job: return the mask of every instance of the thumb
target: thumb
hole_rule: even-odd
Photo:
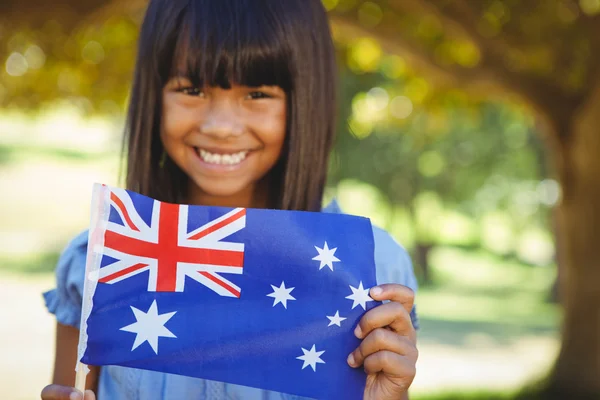
[[[86,390],[85,395],[86,396],[82,396],[81,392],[72,387],[60,385],[53,384],[45,387],[42,391],[41,396],[42,400],[96,400],[95,394],[90,390]]]
[[[45,387],[42,391],[41,396],[42,400],[82,400],[82,394],[73,387],[54,384],[52,384]]]

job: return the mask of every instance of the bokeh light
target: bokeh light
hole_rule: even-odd
[[[376,41],[370,38],[361,38],[352,44],[351,48],[348,54],[348,64],[352,70],[358,73],[370,72],[376,70],[383,55],[380,44]]]
[[[104,60],[105,54],[103,46],[99,43],[95,41],[90,41],[82,48],[82,58],[86,61],[92,64],[98,64]]]
[[[581,8],[584,13],[591,16],[595,15],[600,14],[600,0],[580,0],[579,3]]]
[[[552,207],[556,205],[560,201],[561,193],[560,186],[556,180],[552,179],[545,179],[539,183],[537,187],[537,192],[540,203],[544,204],[545,206]]]
[[[385,109],[388,105],[389,101],[389,96],[388,92],[384,89],[380,87],[376,87],[371,89],[367,92],[367,101],[369,104],[369,108],[377,111],[381,111]]]
[[[19,77],[25,75],[29,69],[29,65],[26,58],[22,54],[17,52],[13,52],[8,58],[5,65],[6,71],[9,75],[15,77]]]
[[[369,28],[372,28],[376,26],[380,23],[383,18],[383,11],[379,5],[371,1],[367,1],[362,3],[358,10],[358,18],[362,26]]]
[[[30,69],[39,70],[44,66],[46,60],[46,56],[43,50],[39,46],[35,45],[30,45],[27,49],[24,54],[24,56]]]
[[[390,112],[393,117],[399,119],[403,119],[407,118],[412,114],[413,110],[413,103],[408,97],[404,96],[398,96],[391,100],[390,107]]]

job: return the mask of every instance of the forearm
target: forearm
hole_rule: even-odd
[[[52,383],[70,387],[75,385],[75,371],[74,367],[77,361],[77,348],[79,337],[79,330],[73,327],[57,323],[56,328],[56,336],[55,359]],[[97,391],[100,367],[90,366],[90,370],[86,378],[86,389]]]

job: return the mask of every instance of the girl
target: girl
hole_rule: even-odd
[[[319,0],[150,0],[142,28],[127,123],[127,188],[163,201],[205,205],[319,211],[321,206],[329,155],[334,136],[336,79],[334,51],[326,14]],[[356,327],[355,334],[363,342],[346,360],[351,367],[364,369],[367,375],[364,399],[406,399],[408,388],[414,378],[417,353],[412,290],[416,285],[409,258],[387,233],[374,228],[378,286],[370,290],[371,297],[387,302],[367,312]],[[114,366],[92,367],[86,385],[103,399],[291,399],[297,397],[222,383]],[[48,308],[57,318],[56,358],[53,384],[44,388],[41,399],[81,399],[82,395],[70,387],[74,381],[87,235],[83,233],[73,240],[61,257],[57,269],[57,289],[45,295]],[[334,203],[322,211],[341,212]],[[85,399],[95,399],[94,393],[87,391]]]

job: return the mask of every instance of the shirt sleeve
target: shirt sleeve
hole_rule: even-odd
[[[412,262],[408,253],[399,243],[395,241],[391,235],[382,229],[375,227],[373,229],[374,235],[376,274],[378,284],[393,283],[400,284],[408,287],[416,293],[418,289],[418,284],[414,272]],[[413,325],[415,329],[419,330],[419,322],[416,310],[416,306],[413,306],[410,314]]]
[[[83,287],[87,248],[87,232],[83,232],[72,240],[62,253],[56,267],[56,289],[51,290],[43,294],[46,306],[49,312],[55,315],[58,323],[79,328],[80,321]]]

